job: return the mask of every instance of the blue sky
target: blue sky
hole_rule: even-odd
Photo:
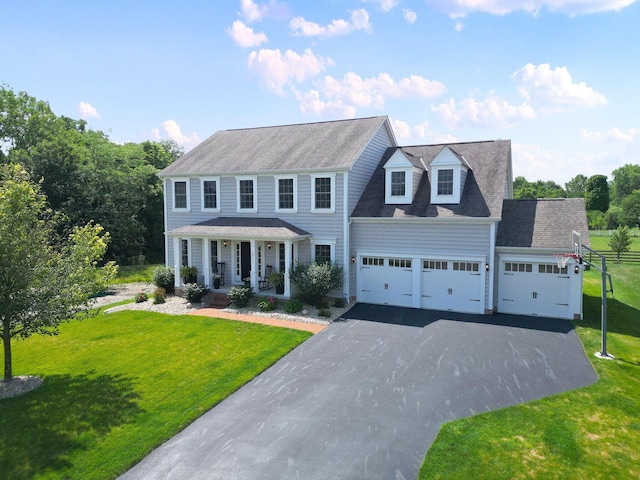
[[[105,131],[114,142],[171,138],[188,150],[218,130],[383,115],[390,116],[399,144],[406,145],[494,139],[512,139],[514,175],[564,183],[576,175],[608,174],[625,163],[640,163],[640,3],[635,0],[304,0],[134,1],[0,0],[0,82],[50,103],[55,114],[86,119],[92,129]]]

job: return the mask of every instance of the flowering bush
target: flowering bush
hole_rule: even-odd
[[[245,307],[248,305],[250,299],[253,295],[253,291],[251,287],[243,286],[232,286],[227,295],[238,308]]]
[[[264,299],[258,303],[258,307],[263,311],[272,311],[277,309],[278,307],[278,300],[272,296],[269,296]]]
[[[201,284],[193,283],[186,283],[184,289],[185,287],[185,292],[187,301],[191,303],[199,303],[208,291],[205,286]]]
[[[165,289],[166,294],[173,294],[174,292],[175,277],[174,270],[171,268],[162,266],[155,269],[153,275],[153,282],[156,287],[163,288]]]
[[[135,296],[135,301],[136,303],[140,303],[144,302],[148,299],[148,295],[142,291]]]
[[[310,264],[299,263],[294,266],[290,276],[291,280],[296,286],[298,290],[298,295],[303,302],[313,305],[318,305],[330,291],[340,287],[342,284],[342,269],[336,265],[333,265],[327,262],[317,263],[315,262]]]

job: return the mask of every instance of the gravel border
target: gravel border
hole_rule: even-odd
[[[0,399],[15,397],[36,389],[42,385],[43,381],[41,378],[33,376],[14,376],[8,383],[3,380],[0,380]]]

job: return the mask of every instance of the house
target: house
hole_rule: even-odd
[[[293,295],[288,269],[296,262],[331,261],[343,267],[343,289],[335,294],[347,300],[476,313],[501,312],[569,318],[582,318],[582,271],[578,258],[571,256],[588,237],[585,208],[582,199],[513,200],[511,144],[506,140],[399,147],[387,116],[338,121],[219,131],[159,173],[164,183],[165,205],[166,265],[198,267],[200,281],[210,287],[221,283],[223,289],[248,281],[257,292],[262,278],[271,270],[285,272],[285,299]],[[564,253],[565,266],[559,265],[553,253]]]

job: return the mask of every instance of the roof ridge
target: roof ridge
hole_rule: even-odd
[[[332,123],[345,122],[352,122],[361,120],[382,119],[386,119],[388,116],[372,116],[368,117],[362,117],[346,119],[340,119],[321,121],[301,123],[293,123],[278,125],[266,125],[254,127],[248,127],[232,129],[227,129],[221,131],[225,132],[230,132],[241,131],[254,130],[275,128],[288,127],[299,127],[313,125],[319,125]]]

